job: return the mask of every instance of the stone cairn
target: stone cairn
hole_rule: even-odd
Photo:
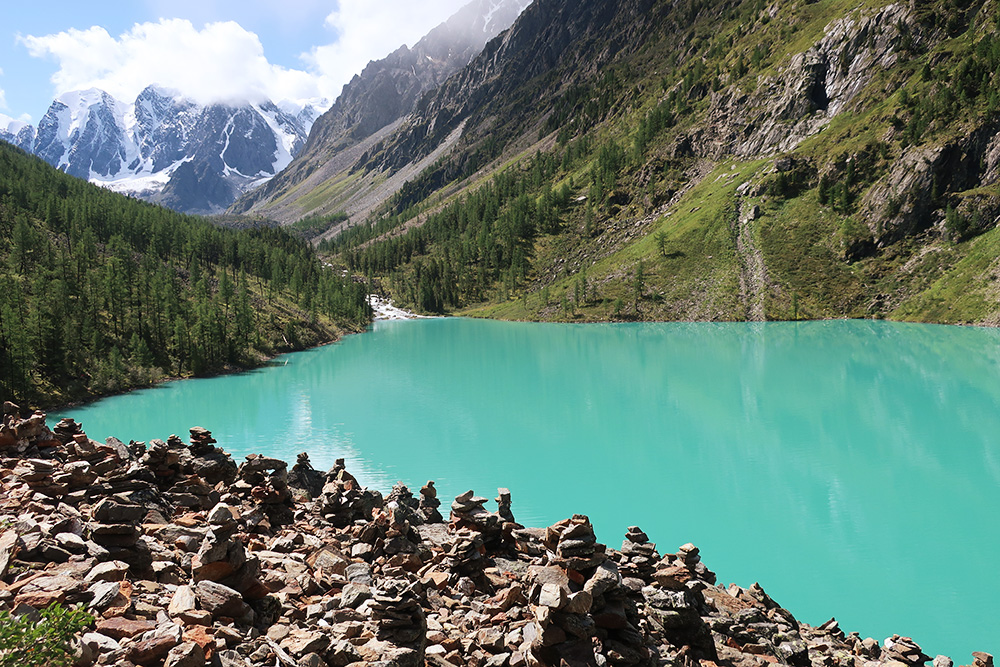
[[[437,497],[437,492],[433,481],[429,481],[420,490],[420,496],[418,508],[426,523],[443,523],[443,517],[437,508],[440,507],[441,502]]]
[[[236,475],[237,479],[229,488],[228,499],[232,502],[250,503],[255,507],[247,518],[256,532],[269,532],[273,529],[292,523],[294,519],[293,509],[294,505],[293,495],[288,483],[287,464],[282,460],[255,454],[246,455],[245,462],[240,465]]]
[[[327,522],[337,527],[346,527],[357,521],[370,521],[374,510],[382,506],[383,500],[380,493],[362,488],[355,478],[346,470],[344,459],[337,459],[333,467],[326,474],[326,480],[315,508],[317,513]]]
[[[80,424],[64,419],[50,431],[41,412],[22,418],[17,406],[5,403],[0,432],[0,610],[28,616],[53,603],[81,604],[95,620],[75,641],[73,665],[133,667],[466,667],[583,666],[766,667],[771,663],[807,667],[891,667],[923,665],[928,659],[914,640],[894,635],[883,642],[842,632],[834,618],[815,628],[800,623],[759,587],[719,586],[692,544],[660,557],[646,533],[630,527],[618,552],[598,542],[588,517],[577,515],[546,528],[523,528],[514,523],[509,492],[500,488],[494,513],[471,491],[454,498],[448,523],[441,522],[434,483],[425,484],[417,498],[400,483],[385,497],[358,484],[340,461],[322,476],[301,455],[291,473],[280,460],[251,456],[238,468],[204,428],[192,428],[190,446],[175,436],[145,444],[89,441]],[[992,655],[975,653],[971,667],[993,667]],[[953,667],[952,660],[938,655],[933,667]]]
[[[306,500],[312,500],[318,498],[322,493],[325,479],[323,474],[312,467],[308,453],[303,452],[297,455],[296,463],[288,475],[288,487],[302,494]]]
[[[648,535],[636,526],[632,526],[627,529],[627,533],[621,547],[619,567],[627,587],[637,593],[641,592],[642,583],[649,580],[653,575],[660,560],[655,544],[649,541]]]

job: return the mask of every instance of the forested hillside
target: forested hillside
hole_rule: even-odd
[[[1000,323],[996,278],[1000,270],[1000,4],[995,0],[928,0],[909,4],[823,0],[817,2],[594,0],[581,9],[568,0],[536,0],[505,35],[491,43],[472,64],[422,100],[412,118],[361,157],[351,172],[389,175],[447,145],[446,154],[401,188],[376,214],[323,247],[346,266],[376,277],[397,300],[427,312],[467,312],[515,319],[637,319],[748,320],[838,317],[881,317],[947,322]]]
[[[0,400],[52,404],[145,385],[167,376],[201,375],[256,365],[274,354],[333,340],[343,332],[360,330],[370,319],[365,286],[322,267],[311,248],[283,231],[266,228],[238,231],[219,228],[202,219],[180,215],[162,208],[121,196],[69,176],[7,144],[0,145]]]

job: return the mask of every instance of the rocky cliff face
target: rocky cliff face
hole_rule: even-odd
[[[900,45],[906,40],[921,39],[922,28],[914,19],[908,8],[898,3],[835,21],[825,27],[823,37],[806,51],[792,55],[789,63],[773,76],[760,78],[748,93],[739,85],[728,86],[712,94],[705,122],[699,123],[680,142],[687,142],[688,148],[699,156],[717,159],[732,155],[746,158],[792,151],[805,139],[819,132],[851,104],[879,72],[894,68],[900,55]]]
[[[181,212],[216,213],[225,209],[236,197],[271,177],[288,164],[304,144],[316,111],[308,106],[299,116],[284,112],[271,102],[238,106],[222,105],[201,106],[153,86],[144,90],[132,104],[126,104],[99,90],[69,93],[54,102],[36,129],[22,126],[9,140],[72,175],[90,180],[114,190],[162,203]],[[179,169],[178,183],[172,182]]]
[[[278,193],[294,187],[338,155],[358,145],[411,112],[421,95],[440,86],[451,74],[464,67],[495,37],[508,27],[528,4],[528,0],[474,0],[410,48],[404,45],[385,58],[372,62],[348,83],[331,109],[317,119],[302,154],[274,181],[242,198],[233,208],[234,212],[266,209],[268,200]],[[301,213],[278,214],[279,219],[301,217]]]
[[[843,667],[918,667],[930,659],[912,639],[895,635],[882,642],[844,633],[833,619],[816,628],[800,622],[759,587],[721,586],[695,546],[687,543],[672,553],[660,552],[639,527],[629,527],[619,550],[598,543],[588,517],[577,514],[546,528],[526,528],[516,522],[509,490],[499,489],[494,512],[472,490],[453,499],[446,523],[432,481],[416,495],[400,483],[386,496],[361,486],[339,460],[326,474],[313,468],[306,453],[290,468],[284,461],[253,454],[238,466],[205,428],[192,428],[188,444],[175,435],[148,443],[94,442],[70,419],[49,428],[42,412],[23,419],[9,402],[0,426],[0,608],[21,617],[54,604],[82,604],[95,618],[76,640],[74,664],[255,667],[269,665],[351,666],[632,666],[724,664],[738,667],[836,665]],[[974,652],[974,667],[993,667],[992,655]],[[951,667],[951,660],[939,655],[934,667]]]
[[[496,130],[496,124],[534,121],[550,107],[552,94],[574,79],[585,79],[610,60],[641,45],[650,30],[664,20],[666,9],[651,0],[602,0],[584,3],[542,0],[529,6],[507,33],[492,43],[472,62],[437,89],[420,100],[412,116],[395,135],[371,152],[363,164],[368,168],[395,170],[429,153],[463,121],[467,121],[465,143],[470,144],[487,137]],[[535,98],[520,95],[517,91],[529,81],[546,76],[558,68],[566,77],[534,92]]]

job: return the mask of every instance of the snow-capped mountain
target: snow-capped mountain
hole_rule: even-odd
[[[98,89],[66,93],[55,100],[36,128],[0,117],[0,138],[22,147],[68,173],[118,191],[161,203],[184,212],[213,213],[222,211],[240,195],[261,184],[288,165],[305,142],[322,102],[301,106],[285,103],[280,108],[271,101],[238,105],[199,105],[170,91],[150,85],[132,103],[125,103]]]
[[[0,139],[27,151],[31,151],[35,135],[35,130],[29,123],[11,118],[0,113]]]

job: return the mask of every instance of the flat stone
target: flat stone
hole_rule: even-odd
[[[344,556],[339,553],[327,548],[323,548],[310,555],[306,562],[311,568],[341,576],[345,576],[349,562]]]
[[[130,646],[127,650],[128,659],[137,664],[145,665],[163,660],[174,646],[178,644],[177,640],[171,636],[153,636],[152,638],[140,641]]]
[[[365,601],[372,597],[370,587],[364,584],[349,583],[343,589],[341,595],[341,607],[355,608]]]
[[[209,523],[216,526],[229,526],[236,522],[236,517],[232,508],[228,505],[223,503],[219,503],[209,512],[208,519]]]
[[[136,504],[127,504],[111,498],[104,498],[93,507],[91,516],[94,520],[102,524],[133,524],[140,521],[146,516],[148,509],[144,506]]]
[[[153,621],[137,620],[132,620],[121,617],[99,620],[96,626],[96,631],[117,640],[133,637],[156,629],[156,625]]]
[[[554,609],[561,609],[566,603],[566,594],[562,587],[554,583],[546,583],[541,588],[539,596],[539,605],[545,606]]]
[[[974,667],[993,667],[994,663],[994,656],[988,653],[975,651],[971,653],[974,659]]]
[[[14,551],[18,540],[18,535],[16,530],[12,529],[7,529],[0,537],[0,579],[3,579],[7,574],[10,562],[14,555]]]
[[[175,618],[181,621],[186,625],[191,626],[208,626],[212,625],[212,615],[209,611],[195,609],[187,611],[181,612]]]
[[[372,545],[361,542],[360,543],[354,544],[351,549],[351,554],[352,558],[363,558],[374,552]]]
[[[371,566],[366,563],[351,563],[346,569],[345,575],[350,582],[355,583],[369,585],[372,583],[372,577]]]
[[[105,610],[113,602],[120,592],[120,583],[113,581],[99,581],[90,586],[88,592],[93,596],[89,604],[88,608],[99,612]]]
[[[621,583],[621,577],[615,564],[609,561],[604,561],[595,571],[586,582],[584,589],[594,597],[598,597]]]
[[[15,606],[22,604],[38,609],[44,608],[56,603],[63,603],[66,598],[65,592],[56,590],[57,591],[42,591],[22,592],[15,597]]]
[[[93,649],[100,653],[108,653],[119,650],[120,646],[119,642],[101,633],[93,632],[88,632],[83,635],[81,639],[82,643],[89,645]]]
[[[85,542],[80,536],[73,533],[64,533],[56,534],[55,538],[60,547],[69,551],[77,554],[86,552],[87,547]]]
[[[298,667],[327,667],[327,664],[319,654],[315,653],[309,653],[301,658],[298,663]]]
[[[567,594],[570,592],[569,585],[569,578],[565,570],[560,567],[554,566],[531,566],[529,571],[534,581],[541,586],[548,584],[556,585]]]
[[[193,573],[196,581],[207,580],[216,581],[220,581],[229,577],[235,573],[236,569],[229,561],[222,560],[206,563],[197,563],[197,559],[193,565]]]
[[[430,585],[439,590],[444,590],[450,578],[449,573],[445,572],[434,571],[427,574],[424,578],[425,585]]]
[[[204,667],[206,660],[205,652],[202,646],[195,642],[191,641],[185,641],[185,642],[171,648],[164,662],[164,667]]]
[[[128,572],[129,567],[127,563],[115,560],[106,562],[100,563],[90,570],[90,571],[84,578],[85,583],[122,581]]]
[[[197,598],[191,586],[185,585],[178,587],[171,599],[167,611],[169,616],[174,617],[186,612],[195,610],[197,606]]]
[[[669,566],[658,569],[654,574],[655,580],[663,587],[667,589],[680,591],[686,589],[686,583],[692,579],[692,574],[686,567],[680,566]]]
[[[289,636],[280,642],[280,647],[299,658],[307,654],[325,651],[328,646],[330,641],[328,637],[321,633],[296,630],[292,630]]]
[[[205,649],[214,645],[215,641],[214,633],[207,627],[197,627],[185,629],[182,639],[186,642],[189,641],[193,642]]]
[[[138,541],[140,536],[140,532],[134,525],[126,524],[102,524],[91,527],[91,539],[101,545],[107,547],[130,547],[135,545]]]
[[[195,586],[194,591],[199,603],[203,609],[209,612],[216,618],[223,616],[236,618],[242,616],[245,612],[245,604],[240,593],[233,589],[219,583],[207,580],[198,582]]]
[[[570,595],[564,608],[564,612],[578,614],[586,614],[590,612],[593,601],[591,594],[586,591],[578,591]]]

